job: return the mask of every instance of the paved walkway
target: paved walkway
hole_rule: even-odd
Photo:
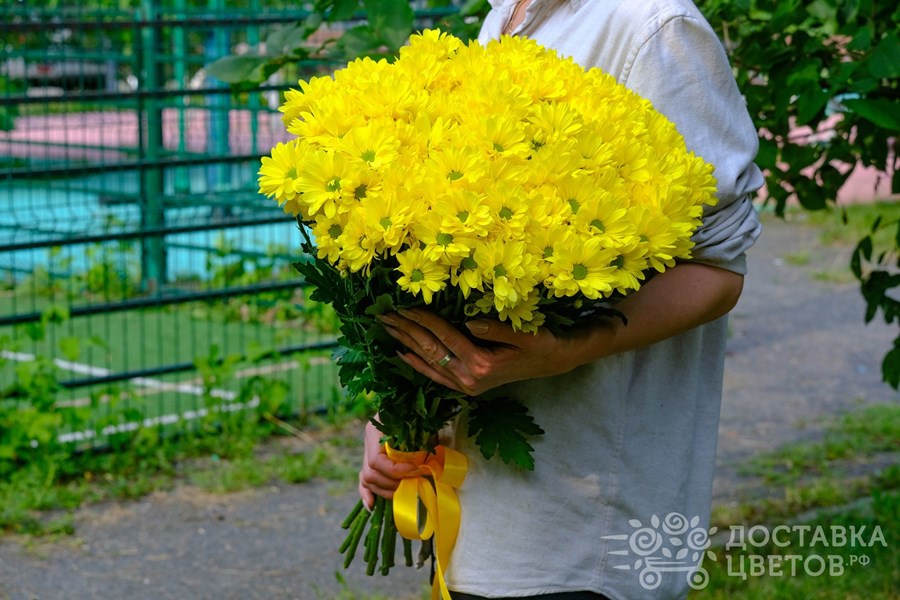
[[[342,538],[338,523],[356,500],[349,485],[319,483],[283,485],[223,496],[211,495],[186,487],[125,504],[90,507],[77,513],[75,536],[58,540],[0,540],[0,599],[4,600],[281,599],[311,600],[358,597],[381,592],[385,598],[421,598],[426,574],[397,567],[389,579],[365,577],[358,565],[342,573],[336,549]],[[853,408],[862,402],[898,402],[900,396],[880,381],[880,361],[897,330],[880,323],[863,326],[863,304],[855,284],[844,276],[847,251],[820,247],[814,230],[769,219],[764,238],[751,252],[746,290],[732,318],[715,490],[716,502],[732,501],[741,483],[733,465],[753,454],[793,440],[815,436],[820,430],[820,418]],[[346,588],[337,583],[336,571],[346,578]]]

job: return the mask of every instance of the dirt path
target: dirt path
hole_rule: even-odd
[[[0,539],[0,600],[97,599],[287,599],[310,600],[354,597],[346,589],[363,594],[380,592],[389,598],[421,598],[426,574],[403,568],[395,569],[389,580],[365,577],[357,567],[345,572],[346,588],[338,584],[335,573],[341,570],[336,549],[342,536],[337,524],[356,499],[348,484],[319,483],[283,485],[223,496],[205,494],[186,487],[126,504],[91,507],[77,513],[75,536],[57,541]],[[862,403],[900,401],[898,394],[880,382],[880,362],[896,331],[883,324],[862,325],[863,303],[853,282],[843,276],[848,250],[820,246],[815,229],[768,220],[765,236],[750,254],[750,272],[742,300],[733,312],[720,436],[715,500],[722,503],[736,498],[741,482],[733,466],[754,453],[819,434],[821,418],[848,410]]]

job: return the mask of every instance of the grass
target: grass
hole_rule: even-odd
[[[811,510],[847,504],[876,490],[900,490],[900,405],[880,404],[865,407],[842,416],[826,424],[820,441],[789,444],[774,451],[758,455],[739,467],[738,473],[756,483],[752,499],[735,504],[714,507],[712,523],[722,528],[734,523],[759,523],[771,518],[788,518]]]
[[[155,491],[172,489],[175,485],[192,485],[213,493],[228,493],[278,482],[296,484],[315,479],[352,483],[356,476],[361,445],[358,434],[361,426],[357,417],[348,413],[305,422],[287,423],[275,418],[269,428],[248,419],[245,427],[213,436],[161,437],[157,429],[142,430],[121,449],[104,452],[88,452],[58,461],[50,459],[32,463],[17,471],[6,481],[0,481],[0,531],[32,535],[73,534],[72,515],[79,507],[102,502],[136,499]]]
[[[900,595],[900,542],[896,535],[900,528],[900,493],[874,491],[869,506],[825,515],[805,522],[812,533],[818,527],[824,528],[827,545],[810,543],[812,534],[808,535],[801,546],[798,535],[787,536],[788,546],[780,547],[770,542],[760,547],[751,546],[732,552],[716,549],[717,561],[704,561],[703,566],[709,571],[710,577],[707,587],[690,595],[691,600],[703,599],[716,600],[788,600],[801,599],[836,600],[896,600]],[[833,530],[849,532],[851,527],[865,532],[863,546],[847,544],[837,545],[840,540],[832,537]],[[832,574],[827,568],[823,574],[816,576],[821,559],[843,565]],[[884,533],[884,546],[876,538],[870,546],[876,526]],[[755,571],[750,567],[752,561],[766,565]],[[787,559],[789,555],[803,558]],[[796,570],[791,572],[791,560]]]
[[[876,219],[880,217],[884,223],[900,221],[900,203],[893,201],[881,201],[883,202],[863,203],[850,205],[813,212],[803,212],[808,223],[821,229],[821,241],[826,244],[855,245],[859,239],[870,233],[871,228]],[[889,242],[896,228],[891,232],[889,228],[876,235],[876,245],[883,245]]]
[[[804,598],[830,600],[871,598],[888,600],[900,598],[900,540],[896,538],[900,524],[900,404],[866,406],[827,423],[820,440],[790,444],[771,452],[762,454],[747,462],[739,472],[756,482],[754,497],[735,506],[714,507],[713,523],[723,532],[738,524],[746,531],[757,524],[770,531],[778,525],[821,527],[830,535],[832,528],[866,528],[865,540],[869,542],[875,527],[879,526],[885,536],[885,546],[879,543],[869,546],[800,544],[797,534],[790,535],[787,548],[770,542],[758,548],[748,543],[745,548],[728,549],[721,546],[713,548],[718,560],[703,562],[711,577],[706,589],[692,592],[691,599],[718,599],[759,600]],[[809,576],[801,566],[813,554],[811,570],[815,574],[820,556],[846,565],[840,575]],[[790,573],[786,555],[797,555],[798,572]],[[752,560],[758,562],[754,576],[751,570]],[[863,555],[867,564],[859,564]]]

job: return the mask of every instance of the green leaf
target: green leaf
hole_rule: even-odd
[[[334,0],[332,9],[328,16],[328,20],[332,22],[349,20],[353,17],[359,7],[359,3],[358,0]]]
[[[469,416],[469,435],[473,437],[478,445],[483,456],[488,459],[499,453],[501,459],[508,464],[513,464],[527,470],[534,470],[533,448],[528,442],[528,438],[545,433],[527,412],[527,408],[517,401],[507,398],[487,399],[482,397],[472,409]]]
[[[900,131],[900,102],[884,99],[847,99],[842,102],[846,108],[878,126],[893,131]]]
[[[366,308],[364,312],[368,315],[380,315],[395,310],[392,298],[390,294],[381,294],[376,299],[374,304]]]
[[[415,14],[408,0],[365,0],[364,3],[370,25],[375,32],[391,49],[395,50],[404,44],[412,31]]]
[[[297,24],[293,24],[278,29],[271,33],[265,40],[266,52],[270,55],[291,53],[297,48],[301,47],[306,40],[309,31],[305,25]]]
[[[896,33],[892,33],[885,36],[872,51],[868,58],[868,67],[871,74],[878,79],[888,79],[900,77],[900,38]]]
[[[219,59],[207,66],[207,74],[223,82],[231,84],[250,83],[258,83],[264,81],[264,68],[272,58],[265,56],[254,56],[243,55],[239,56],[227,56]]]
[[[72,361],[77,360],[80,354],[80,342],[79,338],[71,336],[60,338],[59,343],[59,347],[62,354],[67,360]]]
[[[816,0],[807,6],[807,11],[811,16],[815,17],[824,22],[833,21],[837,15],[837,8],[834,3],[824,0]]]
[[[380,45],[378,38],[369,26],[357,26],[344,32],[338,40],[336,44],[347,57],[354,57],[366,55],[375,51]]]
[[[799,95],[797,102],[797,123],[801,125],[808,123],[822,112],[830,98],[830,93],[819,90],[809,90]]]

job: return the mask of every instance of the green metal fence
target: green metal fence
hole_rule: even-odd
[[[91,441],[144,425],[189,424],[217,411],[244,410],[268,401],[272,410],[303,413],[330,405],[338,393],[336,372],[330,358],[336,326],[326,308],[307,301],[303,284],[289,265],[297,257],[299,234],[287,216],[255,192],[259,157],[285,136],[277,108],[286,82],[331,67],[309,63],[249,93],[237,94],[203,74],[203,66],[243,44],[254,46],[273,27],[304,17],[302,10],[263,10],[261,2],[142,0],[128,10],[94,10],[57,4],[46,10],[31,2],[2,4],[0,16],[0,402],[28,402],[40,389],[36,377],[49,373],[63,388],[53,396],[65,419],[64,440]]]

